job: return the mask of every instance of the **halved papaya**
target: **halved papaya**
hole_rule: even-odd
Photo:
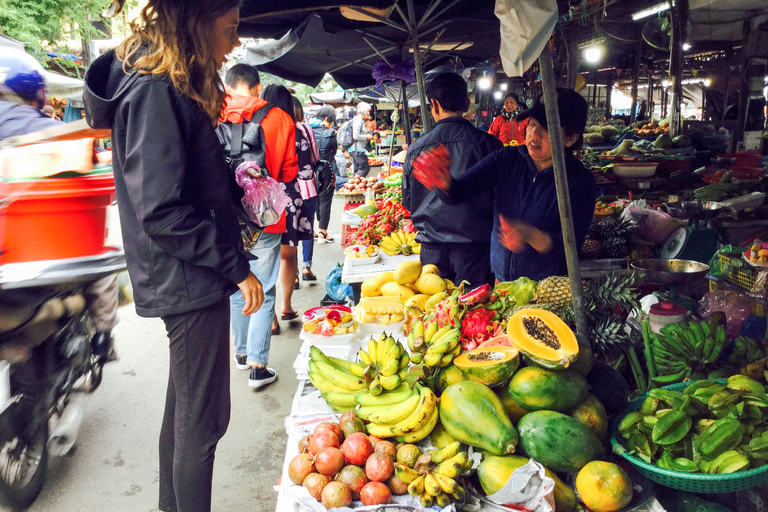
[[[517,312],[510,317],[507,328],[507,334],[512,344],[520,353],[537,366],[555,370],[567,368],[575,361],[579,352],[579,347],[577,339],[574,333],[563,320],[553,313],[539,308],[527,308]]]
[[[502,346],[494,346],[490,347],[479,348],[463,353],[454,359],[454,365],[470,380],[484,384],[490,387],[502,385],[512,376],[519,366],[518,350],[512,347]]]

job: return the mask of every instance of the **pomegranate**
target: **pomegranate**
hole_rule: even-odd
[[[293,458],[289,464],[288,473],[292,482],[298,485],[301,485],[306,476],[315,471],[314,461],[314,457],[307,453],[300,453]]]
[[[303,485],[315,499],[319,502],[321,501],[322,492],[324,488],[331,480],[326,476],[318,473],[310,473],[304,480]]]
[[[314,430],[313,434],[317,433],[322,430],[329,430],[333,432],[338,438],[340,444],[343,440],[344,435],[340,426],[338,423],[330,422],[324,422],[317,425]]]
[[[397,476],[393,474],[386,482],[392,493],[396,495],[403,495],[407,493],[408,486],[409,484],[400,480]]]
[[[390,457],[393,461],[396,459],[397,451],[393,443],[385,440],[382,440],[374,445],[374,452],[384,454]]]
[[[315,468],[318,473],[331,477],[335,476],[344,466],[345,458],[340,449],[333,447],[327,447],[322,449],[321,449],[315,457]]]
[[[361,500],[364,505],[377,505],[389,503],[391,496],[390,489],[383,483],[377,481],[366,484],[360,492]]]
[[[299,442],[298,446],[300,454],[301,453],[307,453],[309,450],[309,442],[311,438],[311,434],[304,436]]]
[[[353,419],[357,417],[356,414],[355,410],[351,410],[344,413],[343,413],[339,419],[339,423],[340,425],[345,421],[349,419]]]
[[[339,507],[346,507],[350,505],[352,501],[352,494],[350,488],[342,482],[336,481],[332,481],[325,486],[322,492],[322,497],[321,501],[324,507],[328,509]]]
[[[418,446],[411,444],[403,444],[398,447],[396,457],[397,462],[404,464],[412,468],[416,462],[416,461],[422,453]]]
[[[340,421],[340,426],[346,438],[347,437],[352,434],[357,432],[364,433],[366,432],[365,426],[362,419],[353,416]]]
[[[368,436],[369,438],[369,440],[374,448],[378,443],[382,441],[382,439],[374,436]]]
[[[366,459],[365,468],[365,472],[367,477],[372,481],[383,482],[390,478],[394,471],[394,465],[392,459],[387,455],[380,453],[374,453]]]
[[[373,450],[371,443],[366,435],[358,432],[352,434],[347,437],[341,447],[343,453],[348,461],[352,464],[363,466],[370,455],[372,454]]]
[[[336,480],[345,483],[351,490],[353,499],[359,499],[360,495],[359,492],[369,481],[362,467],[353,465],[348,465],[343,467],[336,477]]]
[[[334,433],[328,430],[322,430],[314,434],[313,434],[309,442],[309,454],[316,455],[322,448],[329,447],[339,448],[339,437]]]

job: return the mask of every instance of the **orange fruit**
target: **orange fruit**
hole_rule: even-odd
[[[585,465],[579,472],[576,479],[576,489],[584,505],[594,512],[613,512],[623,509],[631,502],[633,495],[632,483],[626,472],[617,465],[609,462],[599,461],[592,461]]]

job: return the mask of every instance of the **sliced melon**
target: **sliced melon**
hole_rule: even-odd
[[[468,379],[493,387],[502,385],[512,376],[519,366],[518,350],[512,347],[500,346],[479,348],[463,353],[454,359],[454,364]]]
[[[579,352],[579,346],[575,335],[565,322],[552,312],[537,308],[528,308],[519,311],[511,316],[508,322],[507,333],[512,344],[524,356],[533,363],[542,367],[554,370],[568,368],[576,359]]]

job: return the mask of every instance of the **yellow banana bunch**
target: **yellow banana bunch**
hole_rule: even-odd
[[[469,460],[467,452],[461,450],[461,443],[457,441],[439,450],[422,454],[412,468],[400,463],[395,463],[395,473],[398,478],[409,484],[407,490],[414,497],[420,497],[421,504],[433,503],[445,508],[454,500],[463,501],[466,492],[456,479],[463,470],[465,461]],[[463,468],[458,471],[454,471],[455,467]]]
[[[349,367],[350,372],[369,383],[370,392],[377,395],[386,390],[393,390],[399,387],[401,383],[405,381],[409,359],[403,345],[392,337],[383,332],[377,341],[373,336],[368,342],[368,350],[361,350],[359,354],[360,361],[351,363]]]
[[[379,247],[388,255],[404,254],[407,255],[420,253],[421,245],[415,241],[416,233],[406,233],[402,231],[396,231],[387,236],[383,237],[379,243]]]

